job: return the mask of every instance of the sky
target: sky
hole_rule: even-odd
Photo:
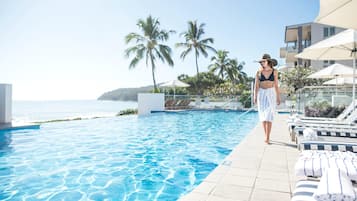
[[[262,54],[269,53],[272,57],[277,58],[280,64],[284,64],[284,60],[279,58],[279,48],[285,46],[284,42],[285,26],[313,21],[319,12],[319,0],[222,0],[218,1],[210,0],[122,0],[64,0],[58,1],[36,0],[0,0],[0,83],[12,83],[14,100],[74,100],[95,99],[105,92],[119,88],[147,86],[152,84],[151,68],[146,66],[144,61],[140,62],[136,68],[129,70],[130,59],[124,57],[124,51],[131,45],[126,45],[124,39],[126,35],[132,32],[141,33],[136,24],[139,18],[144,19],[150,15],[159,19],[162,28],[168,30],[175,30],[177,34],[171,35],[167,43],[173,50],[172,56],[175,63],[174,68],[158,61],[156,72],[156,79],[158,83],[175,79],[181,74],[195,75],[196,71],[194,56],[190,54],[185,60],[181,60],[179,56],[182,50],[174,47],[175,43],[185,41],[179,34],[187,30],[187,21],[196,20],[200,23],[206,23],[205,36],[214,38],[213,48],[229,51],[229,57],[237,59],[246,63],[243,70],[252,77],[259,66],[253,61],[261,58]],[[207,58],[200,56],[199,61],[200,71],[206,71],[210,61],[211,54]]]

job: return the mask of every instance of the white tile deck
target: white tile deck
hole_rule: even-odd
[[[299,152],[295,146],[290,140],[287,125],[285,119],[289,116],[285,114],[277,114],[275,118],[272,129],[271,140],[272,144],[268,145],[264,144],[264,134],[262,126],[260,123],[246,137],[226,158],[224,162],[219,166],[198,186],[190,193],[182,197],[179,201],[260,201],[287,201],[291,199],[292,188],[298,179],[294,174],[294,165]]]

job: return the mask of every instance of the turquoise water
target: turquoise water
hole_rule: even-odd
[[[230,152],[255,125],[257,121],[257,113],[249,113],[240,118],[241,112],[223,112],[191,111],[180,113],[155,113],[146,117],[128,116],[43,124],[40,130],[21,130],[5,132],[0,132],[0,200],[118,200],[166,201],[175,200],[190,191],[202,181]]]

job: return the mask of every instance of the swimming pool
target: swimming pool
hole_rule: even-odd
[[[128,116],[43,124],[40,130],[21,130],[0,132],[0,200],[124,200],[163,201],[176,200],[194,188],[210,173],[256,124],[257,120],[257,114],[252,112],[240,117],[241,112],[209,111],[190,111],[179,113],[155,113],[146,117]]]

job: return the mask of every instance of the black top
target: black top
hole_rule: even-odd
[[[262,81],[274,81],[274,70],[273,68],[272,72],[268,78],[265,77],[261,71],[261,74],[259,80]]]

